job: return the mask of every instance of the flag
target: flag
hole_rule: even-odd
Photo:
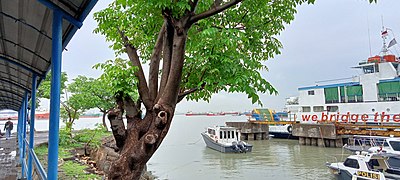
[[[388,47],[389,48],[398,43],[397,42],[395,39],[395,38],[394,38],[389,42]]]
[[[382,32],[382,37],[384,37],[388,36],[388,32],[389,31],[385,30],[383,31]]]

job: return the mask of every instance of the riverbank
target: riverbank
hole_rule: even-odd
[[[108,170],[112,162],[118,158],[118,155],[112,147],[115,144],[111,133],[99,126],[95,129],[91,130],[87,129],[75,131],[72,132],[72,137],[63,129],[60,130],[59,157],[59,179],[107,179]],[[35,137],[37,137],[35,145],[36,145],[35,151],[40,161],[45,169],[47,168],[47,148],[48,132],[40,132],[35,134]],[[141,180],[154,180],[155,178],[150,172],[144,171]]]

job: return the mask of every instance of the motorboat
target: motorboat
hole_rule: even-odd
[[[369,180],[385,180],[400,179],[400,169],[391,168],[387,161],[388,157],[381,153],[376,153],[364,152],[366,151],[361,152],[357,151],[357,153],[353,155],[348,156],[344,162],[328,163],[326,164],[332,174],[336,176],[336,179],[345,180],[352,180],[356,179]]]
[[[352,141],[349,142],[349,144],[344,146],[344,148],[353,152],[361,151],[374,152],[380,152],[381,154],[385,153],[388,158],[389,156],[388,162],[391,167],[400,168],[400,138],[393,137],[375,136],[354,136]]]
[[[240,132],[235,127],[219,126],[215,126],[213,127],[208,127],[206,131],[201,133],[202,136],[206,144],[206,146],[212,149],[225,153],[244,153],[251,152],[252,150],[252,145],[240,140]]]

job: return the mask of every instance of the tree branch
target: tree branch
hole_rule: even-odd
[[[161,28],[159,33],[151,56],[149,72],[149,87],[150,101],[151,99],[154,104],[154,101],[157,95],[158,91],[158,76],[159,70],[160,58],[162,50],[163,41],[165,32],[165,27],[167,22],[164,22],[163,26]]]
[[[149,98],[149,89],[147,85],[142,66],[141,65],[137,50],[133,45],[129,43],[129,40],[127,36],[120,30],[119,29],[119,33],[124,43],[128,56],[130,60],[133,65],[138,67],[139,71],[135,72],[135,76],[139,79],[138,90],[139,94],[143,102],[146,107],[150,108],[152,104]]]
[[[183,100],[186,96],[199,90],[205,89],[204,88],[206,84],[205,81],[201,86],[202,87],[198,87],[187,90],[183,92],[178,95],[178,101],[177,101],[178,103]]]
[[[194,1],[189,1],[190,7],[191,7],[190,10],[193,14],[194,13],[198,4],[199,0],[192,0]]]
[[[158,100],[164,91],[166,85],[168,80],[168,78],[170,71],[172,56],[172,50],[174,34],[174,28],[172,24],[168,20],[164,20],[167,21],[166,27],[166,31],[164,36],[163,45],[163,63],[161,79],[159,91],[156,101]]]
[[[182,31],[183,32],[179,32],[179,30],[174,31],[174,35],[173,39],[171,59],[170,70],[168,77],[168,79],[165,86],[164,92],[162,92],[162,98],[160,98],[161,104],[163,103],[168,106],[174,108],[176,105],[177,99],[179,92],[179,87],[181,82],[183,66],[184,62],[185,48],[187,37],[186,30],[182,27],[187,25],[181,23],[183,22],[179,22],[182,24],[176,25],[180,27],[174,29],[181,29]]]
[[[206,11],[199,14],[195,15],[190,18],[189,23],[190,24],[196,23],[198,21],[202,19],[204,19],[219,13],[239,3],[243,1],[244,0],[231,0],[231,1],[225,4],[217,6],[214,6],[210,9]]]

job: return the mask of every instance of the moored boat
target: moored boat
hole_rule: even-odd
[[[377,136],[354,136],[352,141],[350,141],[348,145],[344,146],[344,148],[350,151],[355,152],[359,151],[376,152],[387,155],[388,159],[387,161],[390,166],[395,168],[399,168],[400,170],[400,138],[389,137]]]
[[[189,116],[205,116],[208,114],[206,113],[199,113],[191,112],[192,111],[188,112],[184,115]]]
[[[251,152],[253,147],[252,145],[240,140],[240,132],[233,127],[221,126],[215,126],[213,127],[208,127],[206,131],[201,133],[202,136],[206,144],[206,146],[212,149],[225,153],[242,153]]]
[[[290,121],[290,119],[287,112],[276,112],[270,109],[262,108],[257,108],[252,110],[251,117],[249,117],[249,121],[273,121],[277,122],[282,121]],[[274,138],[295,139],[299,138],[298,137],[292,136],[292,124],[270,124],[269,127],[269,134]]]
[[[385,180],[400,179],[400,170],[392,168],[388,165],[387,161],[387,157],[382,154],[378,153],[360,152],[362,153],[358,152],[354,155],[347,156],[347,158],[344,162],[330,163],[325,164],[330,170],[331,173],[336,176],[337,179],[344,180],[362,179],[363,180]]]

